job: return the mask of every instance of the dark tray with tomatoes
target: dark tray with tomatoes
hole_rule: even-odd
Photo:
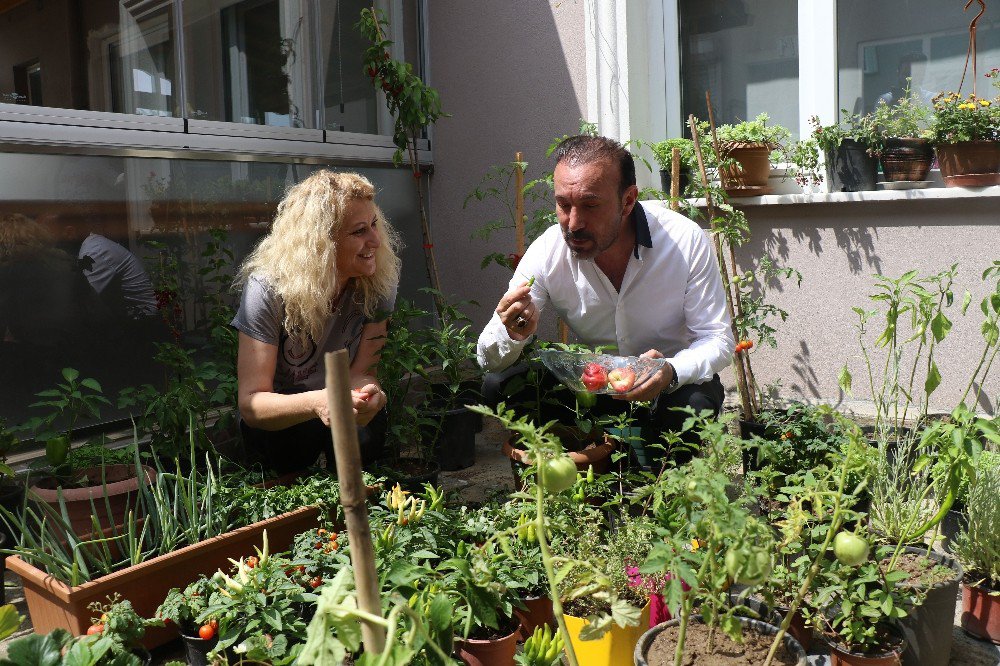
[[[667,363],[665,358],[644,358],[632,356],[619,356],[604,354],[546,349],[538,352],[538,357],[549,370],[566,386],[574,391],[585,391],[596,394],[621,394],[640,388]]]

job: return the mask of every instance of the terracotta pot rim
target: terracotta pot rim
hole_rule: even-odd
[[[456,637],[454,642],[477,646],[484,645],[502,643],[506,642],[512,639],[516,639],[520,634],[521,630],[521,624],[519,621],[517,626],[511,633],[496,639],[479,639]]]
[[[769,153],[775,149],[775,144],[763,142],[721,142],[721,147],[723,151],[728,152],[735,150],[748,151],[766,151]]]
[[[610,440],[606,438],[604,443],[577,452],[567,451],[566,453],[576,464],[589,464],[606,458],[614,448],[614,444]],[[502,451],[503,455],[519,463],[527,465],[528,461],[526,460],[527,450],[515,447],[508,438],[502,445]]]
[[[962,586],[964,587],[990,596],[994,596],[990,593],[1000,593],[1000,586],[992,587],[984,582],[980,584],[972,584],[962,580]],[[996,597],[1000,602],[1000,597]]]
[[[122,480],[88,486],[81,488],[63,488],[51,489],[32,484],[28,489],[30,493],[40,500],[49,503],[57,503],[60,490],[63,498],[68,502],[89,500],[104,497],[106,488],[108,496],[118,495],[138,490],[139,486],[138,476],[133,475]],[[93,470],[97,471],[97,478],[105,478],[111,470],[129,469],[134,471],[135,467],[131,463],[103,466],[104,472],[102,476],[100,466],[87,467],[80,470],[80,474]],[[155,481],[157,477],[157,471],[146,465],[142,465],[147,481],[147,485]]]
[[[890,633],[898,642],[897,646],[889,649],[887,651],[873,654],[856,653],[836,642],[835,638],[823,632],[819,632],[823,639],[828,645],[832,651],[835,650],[843,654],[854,657],[859,657],[869,659],[879,659],[902,655],[906,647],[906,640],[893,629]]]
[[[639,639],[636,645],[634,653],[635,663],[646,663],[645,650],[652,641],[646,636],[654,636],[665,629],[680,625],[680,618],[674,618],[649,628]],[[807,664],[807,652],[798,641],[789,633],[785,633],[783,640],[788,650],[797,660],[797,664]],[[742,626],[756,630],[765,628],[769,631],[760,632],[765,635],[774,636],[779,632],[779,627],[766,621],[751,618],[737,617]],[[701,614],[692,614],[691,619],[701,624]]]

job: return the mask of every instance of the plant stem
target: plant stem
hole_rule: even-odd
[[[563,614],[563,610],[557,587],[555,583],[555,573],[552,563],[552,556],[549,548],[545,526],[544,501],[544,490],[543,486],[545,467],[541,460],[536,459],[537,470],[536,499],[536,536],[538,540],[548,581],[550,595],[553,607],[553,613],[557,622],[559,630],[562,635],[567,659],[569,666],[579,666],[575,652]]]
[[[693,597],[696,590],[693,586],[687,593],[682,593],[683,600],[681,607],[681,615],[678,630],[677,644],[675,650],[674,666],[681,666],[683,658],[684,645],[686,640],[686,633],[693,607]],[[697,576],[697,580],[701,581],[704,577],[713,555],[706,552],[705,558],[702,563]]]

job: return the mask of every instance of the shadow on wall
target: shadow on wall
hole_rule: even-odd
[[[819,388],[819,380],[812,367],[811,355],[809,347],[806,341],[799,341],[800,351],[793,355],[792,370],[801,382],[792,383],[790,387],[794,393],[804,399],[818,399],[822,397]]]
[[[766,234],[755,234],[744,249],[753,257],[770,256],[775,258],[784,265],[790,257],[789,241],[785,234],[790,233],[792,238],[799,245],[804,245],[810,253],[819,256],[824,252],[823,235],[816,226],[797,225],[786,229],[777,230],[773,229]],[[832,229],[837,245],[844,253],[850,272],[854,274],[882,273],[882,260],[875,250],[875,241],[879,235],[877,227],[857,226],[859,227],[836,227]],[[769,288],[781,290],[780,284],[769,284]]]

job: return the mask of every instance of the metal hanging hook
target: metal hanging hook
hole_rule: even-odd
[[[969,0],[962,11],[967,11],[974,2],[978,2],[980,6],[980,11],[973,19],[970,24],[970,38],[965,65],[959,87],[958,92],[960,95],[967,72],[970,59],[972,60],[973,68],[972,89],[973,87],[972,95],[976,97],[977,59],[977,47],[976,40],[977,24],[980,19],[986,12],[986,5],[984,0]]]

